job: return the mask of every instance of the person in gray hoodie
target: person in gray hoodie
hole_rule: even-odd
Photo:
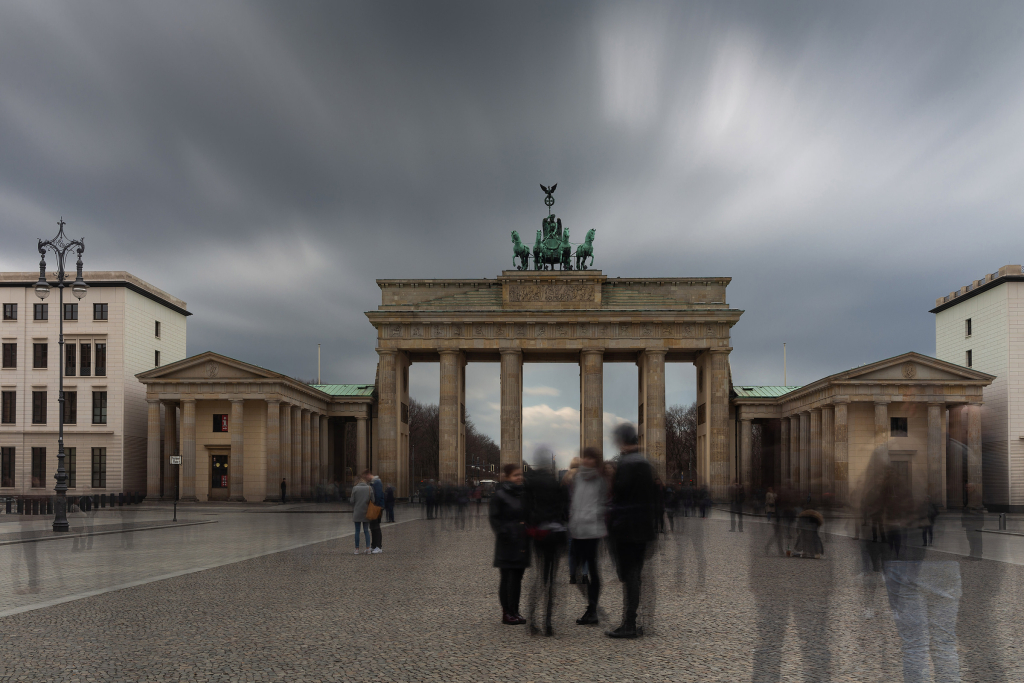
[[[588,606],[583,616],[575,621],[580,625],[598,624],[597,608],[601,586],[597,558],[599,542],[607,535],[605,520],[608,486],[601,452],[597,448],[589,447],[584,450],[578,470],[572,480],[570,499],[569,530],[575,551],[575,560],[581,565],[589,567]]]
[[[355,554],[365,554],[360,549],[360,525],[365,538],[365,553],[369,553],[371,549],[371,543],[369,521],[366,515],[369,502],[374,500],[373,491],[368,482],[371,476],[370,470],[365,470],[358,480],[351,493],[351,501],[353,508],[353,521],[355,525]]]

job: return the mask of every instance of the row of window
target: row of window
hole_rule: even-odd
[[[31,488],[48,488],[49,484],[46,477],[46,447],[32,447],[31,470]],[[15,447],[1,447],[0,452],[0,487],[15,487],[16,451]],[[106,447],[92,447],[91,452],[91,488],[106,488]],[[68,478],[68,487],[73,489],[77,487],[77,449],[73,447],[65,447],[65,468]]]
[[[78,343],[70,342],[65,344],[65,376],[77,376],[87,377],[91,375],[100,376],[106,376],[106,343]],[[2,368],[7,369],[17,368],[17,342],[3,342],[2,347]],[[44,369],[48,367],[48,343],[33,343],[33,369]]]
[[[16,424],[16,405],[17,397],[15,391],[2,391],[0,395],[0,407],[0,424]],[[92,391],[92,425],[107,425],[107,391]],[[47,391],[32,391],[32,424],[42,425],[47,423]],[[77,424],[77,391],[64,391],[64,424],[72,425]]]
[[[65,321],[74,321],[79,320],[78,303],[64,303],[63,308],[63,316]],[[93,303],[93,320],[108,320],[109,309],[107,303]],[[47,303],[35,303],[33,307],[33,319],[37,321],[49,320]],[[3,320],[8,321],[17,320],[17,303],[4,303],[3,308]]]

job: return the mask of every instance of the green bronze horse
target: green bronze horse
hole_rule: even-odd
[[[511,231],[512,239],[514,246],[513,266],[517,265],[514,260],[518,257],[520,260],[520,264],[515,267],[519,270],[524,270],[528,269],[529,263],[530,249],[521,240],[517,231]]]
[[[593,243],[596,231],[595,229],[590,229],[587,233],[585,243],[578,246],[576,251],[575,258],[576,259],[575,266],[576,270],[587,269],[586,260],[588,256],[591,259],[590,266],[592,266],[594,257],[593,250]]]
[[[555,264],[559,264],[563,270],[571,270],[571,247],[569,243],[569,232],[567,228],[562,228],[560,219],[556,223],[553,216],[545,220],[543,229],[536,232],[536,241],[533,249],[534,261],[534,269],[540,270],[545,269],[553,269]]]

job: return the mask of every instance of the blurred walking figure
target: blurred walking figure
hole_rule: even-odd
[[[609,534],[619,578],[624,584],[624,606],[622,623],[617,629],[607,632],[608,636],[616,638],[636,638],[643,633],[637,626],[637,613],[640,605],[641,579],[648,546],[656,537],[655,502],[658,494],[653,467],[639,451],[636,429],[630,423],[623,423],[614,430],[614,438],[620,453],[611,487],[609,518]]]
[[[394,512],[395,500],[395,490],[393,486],[389,485],[385,490],[384,501],[384,506],[387,517],[387,522],[391,523],[395,522]]]
[[[371,542],[370,536],[369,521],[366,514],[368,505],[373,499],[373,491],[369,485],[370,471],[366,469],[351,490],[351,501],[353,508],[353,521],[355,525],[355,554],[369,554]],[[365,537],[365,551],[360,551],[360,526]]]
[[[765,514],[768,521],[771,522],[776,514],[776,510],[777,496],[774,492],[773,488],[769,487],[765,497]]]
[[[286,494],[287,490],[287,486],[286,479],[282,478],[280,485],[281,495],[281,500],[282,504],[287,503],[287,498]]]
[[[669,530],[674,532],[675,528],[675,519],[679,506],[680,500],[677,486],[669,485],[664,492],[664,504],[665,512],[667,516],[669,524]]]
[[[569,528],[575,555],[574,560],[589,569],[588,604],[586,612],[575,622],[580,625],[598,624],[597,606],[600,594],[601,584],[597,560],[600,541],[607,535],[605,520],[608,485],[604,475],[603,456],[597,448],[588,447],[584,451],[578,470],[571,482],[571,492],[569,518]],[[576,568],[571,567],[571,576],[575,576]]]
[[[434,519],[435,515],[436,491],[433,480],[429,480],[423,490],[426,512],[426,518],[429,520]]]
[[[530,563],[529,550],[529,538],[527,534],[523,504],[523,477],[521,468],[513,464],[503,466],[502,479],[491,498],[489,506],[489,517],[490,525],[495,534],[495,547],[493,565],[500,571],[499,599],[503,612],[502,623],[508,625],[525,624],[526,620],[519,614],[519,606],[523,573]]]
[[[698,488],[696,496],[701,518],[706,518],[708,509],[711,503],[709,488],[703,481]]]
[[[728,491],[730,502],[730,531],[737,531],[737,519],[738,521],[738,531],[743,532],[743,524],[742,513],[745,496],[744,488],[737,479],[729,486]]]
[[[573,537],[570,531],[568,543],[568,559],[570,576],[569,583],[573,585],[577,583],[577,571],[582,569],[582,573],[585,577],[589,570],[585,565],[581,566],[576,557],[576,551],[573,540]],[[563,477],[561,482],[568,492],[572,490],[573,481],[580,467],[580,458],[574,457],[570,463],[569,469]]]
[[[371,542],[373,554],[383,553],[382,544],[381,522],[383,514],[383,510],[379,510],[377,516],[371,519],[368,518],[372,542]],[[373,502],[378,506],[382,508],[384,507],[385,498],[383,485],[378,475],[370,474],[368,470],[370,485],[373,491]]]
[[[565,525],[568,517],[567,495],[557,478],[552,466],[552,453],[546,449],[539,449],[535,454],[535,465],[524,477],[524,507],[527,520],[527,532],[532,537],[538,568],[531,593],[528,617],[532,634],[538,632],[538,611],[543,610],[544,616],[543,632],[547,636],[553,635],[552,621],[557,585],[556,576],[559,559],[567,544],[567,529]],[[543,595],[543,605],[538,604]]]
[[[922,511],[922,520],[921,524],[922,534],[922,541],[924,546],[933,545],[934,535],[934,525],[939,513],[938,507],[931,499],[925,501]]]

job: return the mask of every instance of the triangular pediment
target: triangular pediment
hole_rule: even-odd
[[[913,352],[912,352],[850,370],[843,374],[842,380],[866,382],[921,381],[948,382],[958,382],[984,380],[992,380],[993,376],[968,368]]]
[[[206,352],[136,375],[142,380],[237,380],[274,379],[282,377],[278,373],[212,352]]]

